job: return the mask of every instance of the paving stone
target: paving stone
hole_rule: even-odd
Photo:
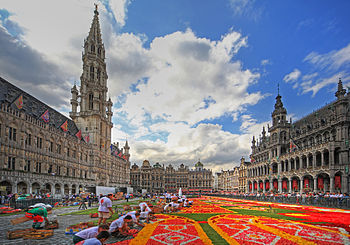
[[[67,213],[78,211],[78,205],[73,207],[63,208],[57,209],[53,209],[53,215],[57,215],[57,218],[59,223],[59,228],[54,230],[54,234],[52,237],[42,240],[25,240],[21,238],[13,240],[8,240],[6,236],[8,230],[13,230],[20,229],[31,228],[32,220],[21,224],[16,225],[12,225],[10,222],[11,219],[17,218],[23,216],[24,214],[13,215],[7,216],[0,216],[0,245],[20,244],[29,245],[45,245],[49,244],[64,245],[73,245],[72,239],[73,235],[66,235],[65,232],[66,227],[70,225],[82,222],[87,222],[93,220],[87,215],[70,215],[58,216],[58,215],[62,214]],[[118,238],[111,237],[106,243],[112,243],[123,240],[131,239],[132,236],[124,238]],[[114,205],[119,203],[123,203],[125,201],[118,201],[113,203]],[[96,209],[96,206],[92,207]]]

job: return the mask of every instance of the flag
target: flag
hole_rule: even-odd
[[[68,131],[68,121],[66,120],[61,126],[61,128],[64,132]]]
[[[292,152],[293,150],[293,152],[299,148],[292,138],[290,138],[290,152]]]
[[[81,130],[80,130],[74,135],[81,140],[82,138]]]
[[[88,135],[84,137],[84,141],[87,143],[89,143],[89,138],[90,140],[89,135]]]
[[[49,112],[47,109],[41,116],[42,119],[47,123],[50,121],[50,117]]]
[[[14,103],[17,107],[18,109],[22,109],[23,107],[23,97],[21,94],[15,101]]]
[[[121,157],[126,160],[128,158],[126,157],[128,156],[124,155]]]
[[[121,152],[117,155],[120,157],[122,157],[122,153]]]
[[[111,143],[110,148],[112,152],[113,149],[113,145]]]

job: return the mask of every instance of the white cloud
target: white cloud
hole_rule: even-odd
[[[131,33],[117,34],[113,26],[113,15],[120,26],[124,26],[127,19],[127,7],[131,1],[109,1],[112,16],[101,3],[99,9],[102,34],[106,49],[109,92],[115,103],[118,96],[123,95],[125,100],[115,112],[125,113],[128,125],[136,131],[126,133],[121,123],[114,122],[112,141],[124,141],[127,137],[131,147],[132,161],[140,162],[147,158],[153,162],[164,162],[164,158],[173,163],[194,163],[199,159],[209,167],[218,168],[222,166],[228,166],[240,158],[249,154],[252,128],[256,127],[257,122],[253,121],[243,126],[245,132],[241,135],[224,131],[220,125],[200,122],[224,116],[231,116],[233,120],[238,120],[247,107],[256,104],[265,96],[259,92],[248,92],[248,88],[259,79],[260,75],[248,69],[243,69],[240,61],[235,59],[235,55],[243,47],[247,47],[247,38],[236,32],[231,30],[218,41],[196,36],[190,28],[184,32],[178,31],[152,40],[148,49],[144,47],[145,36]],[[41,72],[36,75],[47,74],[40,81],[48,81],[38,87],[43,95],[54,82],[61,81],[55,89],[55,97],[59,98],[61,104],[69,105],[70,91],[68,87],[74,80],[78,81],[81,74],[81,54],[83,42],[88,33],[93,15],[94,1],[79,1],[63,0],[58,2],[34,0],[29,2],[24,1],[20,4],[4,0],[2,7],[13,13],[9,19],[23,30],[21,42],[32,52],[28,57],[38,57],[38,67],[49,68],[46,73]],[[155,141],[145,140],[145,135],[159,134],[164,132],[168,134],[166,142],[160,139]],[[17,81],[22,81],[25,89],[32,94],[34,89],[28,88],[32,85],[19,76]],[[27,71],[19,75],[26,76],[32,74]],[[130,91],[129,86],[135,84],[135,90]],[[41,95],[41,99],[47,103],[46,97]],[[161,122],[148,122],[156,119]]]
[[[335,70],[340,68],[341,66],[350,64],[350,42],[347,46],[339,50],[334,50],[328,53],[324,54],[319,54],[316,52],[312,52],[304,58],[304,61],[306,61],[314,65],[319,68],[324,69],[328,69]]]
[[[267,66],[265,65],[271,64],[270,60],[266,59],[263,59],[261,62],[262,67],[263,66]]]
[[[125,21],[127,17],[127,8],[128,6],[131,2],[131,0],[110,0],[109,3],[110,7],[113,12],[117,22],[121,27],[125,25]]]
[[[211,41],[207,39],[196,37],[190,29],[185,32],[176,32],[153,40],[148,50],[133,48],[131,50],[139,50],[139,54],[127,57],[134,59],[138,57],[140,53],[147,53],[147,59],[138,67],[146,67],[142,64],[149,65],[138,77],[147,77],[147,83],[142,83],[137,86],[138,92],[128,94],[125,103],[120,110],[129,113],[131,120],[135,120],[134,124],[141,124],[144,113],[150,113],[153,118],[159,117],[171,121],[183,121],[192,125],[206,119],[213,119],[225,114],[243,110],[248,105],[256,104],[264,96],[259,93],[248,93],[247,88],[259,78],[259,74],[255,74],[248,70],[243,70],[239,61],[231,61],[235,54],[241,47],[246,45],[246,39],[241,37],[239,33],[231,32],[226,35],[219,41]],[[126,58],[125,63],[133,65],[137,61]],[[126,46],[123,51],[128,52]]]
[[[304,93],[312,92],[312,97],[314,97],[319,90],[328,85],[333,84],[337,84],[338,82],[339,77],[342,77],[343,82],[345,82],[349,81],[350,78],[349,75],[344,72],[341,72],[343,73],[333,75],[333,76],[325,78],[321,78],[319,79],[314,83],[310,80],[308,80],[300,84]],[[336,87],[333,88],[336,89]]]
[[[296,82],[301,75],[301,74],[300,70],[299,70],[295,68],[292,72],[286,75],[283,79],[286,83],[291,82]]]
[[[229,2],[230,6],[233,11],[234,15],[239,16],[243,16],[247,19],[251,19],[255,21],[257,21],[261,16],[263,12],[263,8],[255,6],[255,0],[229,0]]]

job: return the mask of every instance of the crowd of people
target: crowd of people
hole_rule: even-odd
[[[231,197],[241,199],[245,199],[259,201],[278,202],[283,203],[303,205],[312,205],[328,207],[341,208],[350,208],[350,199],[349,194],[345,193],[344,194],[340,193],[320,192],[315,192],[301,193],[297,192],[289,193],[281,193],[267,192],[263,193],[257,192],[259,193],[215,193],[210,195],[213,195]]]
[[[150,220],[155,220],[153,206],[148,202],[143,201],[133,210],[127,210],[125,214],[121,215],[116,219],[114,220],[108,225],[107,220],[115,213],[112,206],[112,201],[113,195],[109,193],[108,195],[100,198],[99,201],[98,216],[99,214],[98,226],[93,227],[80,231],[73,236],[73,243],[76,244],[92,245],[91,244],[98,245],[102,244],[111,236],[121,238],[129,236],[139,231],[131,228],[135,225],[142,229]],[[167,213],[176,212],[183,207],[190,207],[193,202],[187,199],[186,196],[182,196],[169,194],[165,194],[160,196],[156,195],[149,195],[153,202],[157,203],[157,206],[162,208],[162,213]],[[129,197],[124,197],[128,202]]]

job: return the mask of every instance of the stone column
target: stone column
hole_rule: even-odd
[[[317,189],[317,176],[315,176],[313,180],[314,180],[314,187],[313,191],[315,192],[319,191]]]
[[[348,193],[349,189],[348,191],[348,176],[345,174],[344,173],[341,177],[341,192],[344,193]]]
[[[27,193],[32,194],[32,185],[29,181],[28,186],[28,190],[29,192]]]
[[[329,153],[329,166],[334,166],[334,150],[330,150]]]
[[[313,163],[312,164],[314,170],[316,167],[316,158],[317,160],[316,154],[313,154]]]
[[[321,155],[321,166],[324,166],[324,152],[322,152]]]
[[[299,191],[301,195],[303,188],[303,176],[300,180]]]
[[[278,170],[278,174],[281,174],[281,162],[277,162]]]
[[[289,188],[289,193],[292,193],[292,179],[289,179],[289,187],[288,190]]]
[[[282,179],[278,179],[278,192],[281,193],[282,193]]]
[[[263,193],[267,192],[266,191],[266,186],[264,180],[263,182]]]
[[[310,157],[306,156],[306,168],[310,167],[309,166],[309,158]]]
[[[335,188],[334,187],[334,176],[330,176],[330,188],[329,186],[330,193],[333,193]]]
[[[51,184],[51,195],[55,195],[55,184]]]
[[[12,193],[17,193],[17,182],[13,182],[12,189]]]

